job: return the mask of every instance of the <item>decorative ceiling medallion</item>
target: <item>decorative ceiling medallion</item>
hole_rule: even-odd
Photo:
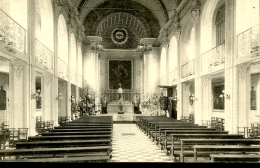
[[[126,29],[122,28],[116,28],[112,31],[111,36],[111,38],[114,43],[117,44],[125,44],[128,39],[129,35],[128,37],[128,33]]]

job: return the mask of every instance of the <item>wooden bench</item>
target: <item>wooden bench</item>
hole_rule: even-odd
[[[156,122],[152,122],[152,124],[151,122],[147,129],[147,132],[146,132],[148,136],[152,136],[151,135],[155,130],[156,132],[156,126],[161,125],[176,126],[182,126],[186,127],[191,126],[189,127],[193,126],[195,127],[200,125],[191,123],[183,122],[162,122],[164,123],[158,122],[160,123]]]
[[[209,128],[202,126],[198,126],[182,125],[169,126],[163,125],[157,125],[154,132],[153,132],[152,136],[152,140],[155,141],[160,136],[164,133],[165,130],[217,130],[214,128]]]
[[[93,135],[112,134],[112,131],[74,131],[76,132],[72,131],[70,132],[44,132],[39,134],[39,135],[44,136],[51,136],[66,135]]]
[[[260,155],[254,154],[210,154],[211,162],[215,162],[234,163],[236,162],[241,163],[252,163],[256,162],[259,163],[260,161]]]
[[[55,126],[54,129],[80,129],[87,128],[85,129],[90,128],[109,128],[113,129],[113,126],[103,125],[105,126],[102,125],[98,125],[100,126],[96,125],[91,126],[93,125],[86,126],[88,125],[80,125],[82,126],[74,125],[75,126],[72,125],[70,126]]]
[[[243,139],[244,137],[243,135],[239,134],[171,134],[171,146],[169,150],[171,157],[175,157],[174,158],[178,157],[180,161],[180,154],[177,150],[175,154],[175,149],[179,150],[181,148],[177,146],[174,147],[174,144],[179,144],[180,146],[181,139]]]
[[[101,125],[106,126],[110,126],[114,123],[112,122],[85,122],[87,123],[83,122],[68,122],[63,126],[69,126],[73,125],[80,126],[96,126],[94,125],[103,126]]]
[[[246,145],[193,145],[194,153],[194,160],[196,163],[198,155],[201,156],[206,157],[210,157],[210,153],[211,154],[227,153],[226,154],[230,153],[234,154],[235,153],[239,154],[252,153],[256,153],[260,154],[260,145],[255,146],[251,145],[250,146]]]
[[[22,142],[17,142],[16,145],[16,149],[24,149],[41,148],[47,148],[70,147],[75,147],[92,146],[112,146],[111,141],[111,139],[94,139],[92,140],[73,140],[55,141],[40,141]]]
[[[148,135],[149,135],[149,131],[155,128],[155,125],[163,124],[176,125],[188,125],[192,126],[190,125],[194,126],[199,124],[195,124],[181,121],[170,121],[166,122],[162,121],[153,121],[151,122],[147,122],[147,124],[144,128],[144,132]]]
[[[56,128],[54,129],[49,130],[49,132],[69,132],[74,131],[74,132],[89,131],[112,131],[112,128],[82,128],[68,129],[62,128],[64,129]]]
[[[194,155],[193,151],[194,153],[193,145],[259,145],[260,143],[260,139],[194,139],[190,138],[192,139],[180,139],[180,141],[178,144],[177,142],[172,145],[171,149],[173,149],[173,151],[171,151],[171,156],[173,156],[173,152],[175,156],[179,156],[180,159],[179,160],[180,162],[184,162],[184,157],[193,157]],[[180,150],[179,148],[180,146]]]
[[[50,136],[30,136],[28,137],[28,141],[39,141],[43,140],[47,141],[46,140],[50,141],[57,140],[80,140],[97,139],[111,139],[112,137],[112,135],[110,134],[102,134],[98,135],[66,135]]]
[[[170,151],[168,151],[172,148],[168,147],[168,145],[171,145],[172,136],[170,135],[175,134],[210,134],[208,135],[215,134],[226,134],[226,135],[230,132],[226,131],[209,130],[164,130],[164,132],[162,136],[161,134],[158,138],[158,142],[160,145],[162,150],[165,149],[166,149],[167,154],[170,154]]]
[[[42,157],[49,158],[60,157],[79,156],[101,156],[99,155],[105,156],[109,156],[110,159],[111,157],[111,146],[91,146],[89,147],[72,147],[52,148],[43,148],[23,149],[4,150],[0,150],[0,156],[3,160],[7,157],[15,157],[15,159],[26,158],[44,158]]]
[[[97,156],[93,156],[89,155],[91,156],[83,156],[69,157],[51,158],[35,158],[37,159],[29,158],[20,159],[12,160],[14,159],[6,160],[0,160],[0,162],[42,162],[46,163],[51,162],[57,163],[61,162],[72,163],[76,163],[93,162],[108,162],[110,160],[110,156],[103,155]]]

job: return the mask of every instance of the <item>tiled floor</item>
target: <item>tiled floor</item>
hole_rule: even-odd
[[[171,158],[164,152],[157,146],[156,146],[154,142],[137,127],[136,124],[114,124],[113,127],[112,153],[112,158],[110,162],[173,162]]]

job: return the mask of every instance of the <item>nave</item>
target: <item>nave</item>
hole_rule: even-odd
[[[172,161],[169,156],[168,156],[157,146],[155,144],[151,139],[147,136],[133,123],[134,124],[113,124],[113,131],[112,152],[112,158],[109,162],[172,162]]]

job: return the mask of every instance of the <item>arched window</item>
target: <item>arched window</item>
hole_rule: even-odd
[[[224,5],[222,6],[221,6],[217,13],[216,20],[215,19],[216,31],[216,46],[218,46],[224,43],[225,41],[225,5]]]

